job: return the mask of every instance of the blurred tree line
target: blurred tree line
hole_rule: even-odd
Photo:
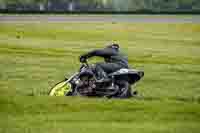
[[[158,12],[188,12],[186,11],[191,12],[200,11],[200,0],[0,0],[0,10],[2,11],[6,10],[7,11],[34,11],[65,12],[117,12],[137,12],[141,11]]]

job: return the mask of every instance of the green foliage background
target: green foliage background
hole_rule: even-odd
[[[180,11],[178,12],[185,11],[199,11],[200,9],[200,1],[198,0],[0,0],[0,8],[2,9],[17,10],[39,10],[39,5],[42,5],[46,8],[43,10],[54,11],[67,11],[68,9],[68,5],[71,1],[72,2],[76,5],[78,5],[75,10],[80,11],[132,11],[137,11],[144,10],[158,12],[166,11],[167,12],[173,12]],[[67,6],[61,7],[62,4]],[[55,8],[56,6],[56,9],[52,7],[53,4]]]

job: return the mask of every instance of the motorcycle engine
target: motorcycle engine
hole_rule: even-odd
[[[95,79],[91,77],[85,76],[84,76],[80,78],[80,80],[77,90],[80,94],[85,96],[89,96],[93,94],[93,91],[96,86],[95,83]]]

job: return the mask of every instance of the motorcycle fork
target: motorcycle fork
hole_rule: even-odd
[[[114,89],[114,76],[112,76],[111,79],[111,85]]]

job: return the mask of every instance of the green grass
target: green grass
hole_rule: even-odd
[[[200,129],[199,125],[200,121],[200,38],[200,24],[158,24],[110,23],[33,23],[0,23],[0,119],[0,132],[5,133],[37,132],[42,133],[49,132],[47,133],[81,132],[90,133],[107,132],[112,133],[131,132],[140,132],[144,133],[155,132],[198,133]],[[65,75],[69,76],[78,70],[80,64],[78,61],[78,56],[92,49],[101,48],[112,41],[119,42],[124,53],[128,54],[130,64],[133,68],[145,70],[145,77],[136,85],[139,95],[135,98],[124,100],[93,99],[75,97],[48,97],[47,94],[49,90],[54,84],[63,79]],[[92,58],[91,62],[97,61]]]

